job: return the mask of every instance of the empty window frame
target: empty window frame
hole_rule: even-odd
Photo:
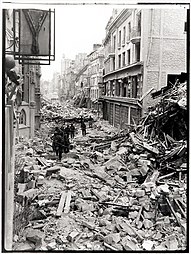
[[[118,57],[118,68],[121,68],[121,53]]]
[[[130,50],[131,49],[127,50],[127,65],[130,65],[131,60],[130,57]]]
[[[121,47],[121,31],[119,31],[119,36],[118,47]]]
[[[122,57],[122,62],[124,68],[125,65],[125,52],[123,52]]]
[[[22,109],[20,115],[19,120],[19,124],[22,124],[26,125],[26,114],[24,109]]]
[[[125,44],[126,31],[126,27],[124,25],[123,30],[123,39],[122,44]]]

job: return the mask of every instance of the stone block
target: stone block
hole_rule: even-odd
[[[120,233],[113,233],[115,234],[110,234],[105,237],[104,240],[107,244],[112,245],[113,243],[117,243],[120,242],[121,236],[120,238]]]
[[[35,244],[31,243],[30,244],[27,240],[26,242],[17,243],[14,248],[14,250],[19,251],[34,251],[35,249]]]
[[[19,195],[23,197],[27,197],[28,199],[32,199],[36,197],[38,193],[38,189],[32,189],[28,190],[24,192],[19,194]]]
[[[128,218],[130,219],[134,219],[137,218],[138,214],[138,212],[136,211],[132,211],[134,212],[129,212]]]
[[[137,190],[136,191],[135,196],[141,198],[139,197],[144,197],[145,195],[145,190],[139,189]]]
[[[67,236],[67,240],[70,242],[74,242],[77,237],[79,234],[79,232],[75,231],[72,232],[68,234],[70,235]]]
[[[95,228],[95,224],[91,222],[87,221],[82,221],[82,226],[86,227],[92,230]]]
[[[152,250],[153,246],[154,246],[154,242],[150,240],[144,240],[142,245],[143,249],[148,250]]]
[[[59,171],[60,171],[60,167],[56,166],[52,166],[54,167],[47,168],[46,171],[46,176],[50,176],[51,174],[56,173]]]
[[[145,219],[143,223],[143,224],[146,229],[151,229],[149,228],[153,227],[153,224],[150,220],[146,219]]]
[[[143,211],[143,215],[145,219],[154,219],[155,217],[155,212],[149,212]]]
[[[122,245],[126,251],[133,250],[131,251],[138,250],[138,248],[137,244],[136,244],[131,240],[128,239],[128,237],[124,237],[122,240]]]

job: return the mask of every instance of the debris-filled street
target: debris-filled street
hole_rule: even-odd
[[[2,148],[2,189],[1,193],[2,207],[2,252],[91,252],[189,252],[189,212],[188,191],[189,173],[189,105],[188,101],[189,89],[188,59],[189,23],[189,5],[176,3],[161,5],[142,3],[136,6],[122,3],[82,3],[76,0],[75,3],[65,2],[54,3],[50,1],[33,7],[23,2],[14,7],[12,1],[2,4]]]
[[[16,196],[15,229],[18,233],[14,237],[14,250],[108,250],[113,251],[146,250],[184,250],[186,245],[187,177],[187,156],[186,129],[174,131],[177,126],[169,125],[168,121],[172,122],[181,115],[184,122],[186,113],[185,103],[186,87],[184,83],[175,88],[171,88],[160,96],[157,106],[150,109],[150,113],[142,120],[142,124],[137,126],[130,132],[119,130],[98,117],[88,109],[75,109],[69,102],[62,106],[54,106],[53,110],[60,116],[56,119],[58,126],[65,118],[67,122],[67,113],[74,118],[81,113],[88,118],[90,114],[94,120],[92,126],[88,127],[86,136],[82,136],[80,127],[76,120],[76,132],[69,153],[63,154],[60,162],[53,152],[51,136],[55,127],[55,119],[51,112],[52,107],[47,105],[42,108],[44,119],[41,129],[33,140],[20,140],[16,145]],[[16,221],[25,207],[29,207],[23,223],[27,223],[21,233],[19,226]],[[163,136],[157,134],[158,129],[162,130]],[[49,112],[48,122],[45,118]]]

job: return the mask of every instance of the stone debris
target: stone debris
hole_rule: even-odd
[[[16,233],[15,250],[79,250],[131,251],[142,250],[148,251],[159,250],[172,250],[183,251],[186,247],[187,171],[187,145],[184,130],[177,135],[170,135],[169,127],[162,125],[160,136],[155,128],[157,119],[160,125],[163,118],[167,119],[163,112],[174,113],[168,111],[170,103],[168,99],[157,104],[158,109],[154,108],[146,118],[134,130],[120,131],[103,120],[95,118],[93,128],[88,128],[86,137],[82,137],[81,133],[77,133],[73,141],[73,148],[68,154],[64,154],[62,160],[58,164],[57,157],[52,153],[50,137],[54,126],[55,119],[61,120],[78,122],[79,111],[86,114],[88,120],[88,111],[81,109],[72,109],[71,106],[53,109],[47,105],[43,107],[44,121],[40,132],[36,132],[36,137],[32,140],[21,140],[16,144],[15,199],[17,206],[30,203],[29,209],[33,216],[29,216],[27,225],[21,234]],[[179,95],[176,106],[181,110],[186,110]],[[24,237],[28,228],[33,229],[35,233]],[[174,90],[172,96],[177,96]],[[57,115],[52,113],[57,111]],[[60,112],[65,112],[64,116]]]

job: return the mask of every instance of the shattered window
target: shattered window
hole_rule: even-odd
[[[23,124],[26,125],[26,114],[24,110],[22,108],[19,120],[19,124]]]

